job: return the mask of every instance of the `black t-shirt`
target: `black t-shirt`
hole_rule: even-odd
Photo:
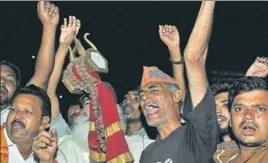
[[[216,107],[213,95],[209,87],[206,94],[200,103],[192,111],[192,104],[190,96],[190,92],[188,91],[185,99],[183,117],[186,121],[186,124],[178,128],[172,132],[169,136],[162,140],[158,140],[151,144],[143,151],[141,156],[140,163],[209,163],[213,162],[213,155],[216,149],[217,142],[218,136],[218,126],[216,112]]]

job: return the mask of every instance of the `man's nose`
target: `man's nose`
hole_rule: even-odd
[[[74,110],[75,113],[80,113],[81,111],[82,110],[78,107],[77,106]]]
[[[19,110],[15,112],[15,116],[13,117],[16,119],[20,119],[24,116],[22,115],[23,113],[23,112]]]
[[[144,100],[148,99],[149,95],[150,94],[146,91],[144,91],[141,97],[140,97],[142,101],[146,101]]]
[[[1,77],[1,84],[0,82],[1,86],[5,86],[5,82],[6,84],[4,77]]]
[[[255,111],[252,109],[246,109],[245,113],[244,114],[244,118],[247,120],[253,120],[255,116]]]
[[[220,107],[216,107],[216,109],[217,115],[221,115],[222,113],[222,111]]]

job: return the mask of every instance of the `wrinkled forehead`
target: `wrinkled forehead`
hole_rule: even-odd
[[[164,82],[152,82],[148,83],[140,88],[141,90],[142,91],[149,90],[153,88],[160,88],[164,87]]]

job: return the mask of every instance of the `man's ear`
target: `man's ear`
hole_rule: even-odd
[[[182,100],[181,91],[178,89],[172,92],[173,100],[175,103],[176,103]]]
[[[44,130],[48,128],[50,125],[50,117],[48,116],[43,116],[41,120],[40,130]]]

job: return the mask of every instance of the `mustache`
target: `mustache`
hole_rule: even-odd
[[[7,88],[6,87],[2,85],[1,87],[0,85],[0,90],[2,90],[2,89],[7,92],[8,92]]]
[[[226,117],[222,116],[223,115],[218,115],[217,118],[221,118],[226,120]]]
[[[18,123],[24,127],[26,127],[25,121],[22,119],[15,119],[11,122],[11,126],[15,124],[16,123]]]
[[[74,113],[69,117],[72,119],[73,119],[81,115],[83,113]]]
[[[259,128],[259,126],[255,121],[251,120],[244,120],[243,122],[242,120],[242,124],[241,122],[239,126],[241,128],[247,127],[251,127],[257,129]]]

